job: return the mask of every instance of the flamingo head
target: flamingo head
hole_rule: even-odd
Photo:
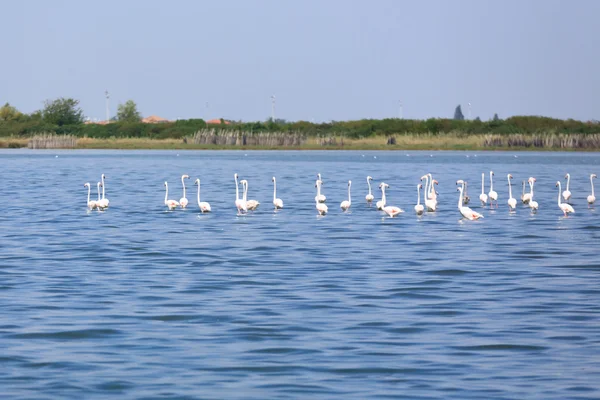
[[[275,182],[276,180],[276,178],[274,177],[272,177],[272,182]]]
[[[367,181],[371,181],[373,178],[371,176],[367,176]]]
[[[234,179],[238,179],[238,175],[236,172],[234,175]]]
[[[182,178],[188,179],[191,177],[188,175],[184,175],[186,174],[182,175]]]
[[[422,184],[418,184],[417,187],[418,189],[422,189],[423,185],[422,187]]]
[[[490,171],[490,176],[494,176],[495,175],[493,171]]]
[[[427,178],[427,175],[423,175],[420,179],[422,181]]]
[[[569,175],[571,174],[567,173],[564,178],[567,179],[571,176]]]
[[[437,185],[440,183],[436,180],[433,180],[433,183]]]
[[[557,181],[555,185],[555,187],[559,187],[560,185],[560,181]]]
[[[351,186],[352,183],[350,179],[348,182],[348,186]]]
[[[201,184],[200,183],[200,180],[201,179],[197,178],[194,183],[197,185]]]
[[[86,183],[85,182],[84,187],[90,187],[90,183],[88,183],[90,182]]]
[[[591,174],[591,178],[597,178],[597,175],[595,174]]]
[[[105,180],[106,178],[105,174],[101,174],[101,178]]]
[[[460,185],[464,184],[464,181],[462,180],[458,180],[457,182],[456,180],[456,185]]]
[[[529,184],[530,183],[536,182],[536,178],[532,177],[531,176],[528,180]]]
[[[164,183],[164,186],[168,186],[168,184],[166,180]]]
[[[513,179],[513,176],[510,174],[506,175],[508,176],[508,179]]]

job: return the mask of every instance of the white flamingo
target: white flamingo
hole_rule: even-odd
[[[486,174],[482,173],[482,191],[479,197],[483,207],[487,203],[488,197],[485,193],[484,184],[484,179],[485,175]]]
[[[248,181],[246,180],[241,180],[240,182],[243,186],[243,200],[246,204],[247,210],[253,211],[257,209],[260,204],[257,200],[247,200],[248,185]]]
[[[389,217],[393,218],[400,214],[404,212],[401,208],[394,206],[387,206],[387,205],[383,207],[382,211],[384,211]],[[386,202],[385,189],[389,187],[389,185],[385,183],[380,183],[380,187],[382,191],[382,198],[384,202],[385,204]]]
[[[561,186],[560,181],[557,181],[556,185],[559,189],[558,196],[558,205],[565,217],[570,213],[574,213],[575,211],[573,207],[569,204],[565,203],[561,203]],[[564,194],[563,192],[563,196],[564,198]]]
[[[109,200],[105,197],[105,175],[101,173],[102,198],[102,199],[99,200],[99,202],[98,206],[103,209],[108,208],[109,204]]]
[[[315,196],[315,201],[319,202],[320,203],[325,203],[326,201],[326,196],[322,194],[321,193],[321,186],[323,183],[322,178],[321,180],[321,175],[319,172],[317,175],[317,180],[321,182],[321,183],[318,188],[318,193],[316,197]]]
[[[428,198],[428,193],[430,193],[430,185],[432,188],[434,180],[429,178],[431,178],[431,174],[428,174],[421,177],[421,180],[425,179],[426,181],[424,193],[424,202],[428,212],[435,212],[437,208],[437,201],[436,199]]]
[[[530,202],[531,198],[531,193],[525,193],[525,181],[522,181],[522,191],[521,200],[523,204],[527,204]]]
[[[211,207],[209,203],[207,202],[201,202],[200,199],[200,179],[196,179],[194,183],[198,186],[197,195],[197,201],[200,211],[203,213],[211,212]]]
[[[173,210],[181,204],[175,200],[169,200],[168,197],[168,184],[165,180],[164,184],[166,191],[165,196],[165,200],[164,202],[166,206],[167,206],[169,210]]]
[[[567,202],[570,200],[571,196],[571,191],[569,190],[570,182],[570,175],[568,172],[565,176],[565,179],[567,179],[567,183],[566,188],[562,193],[563,199],[564,197],[565,202]]]
[[[181,176],[181,180],[183,189],[183,195],[179,202],[180,206],[184,209],[186,208],[188,204],[188,200],[186,197],[186,187],[184,181],[184,179],[188,179],[190,178],[189,175],[184,174],[184,175]]]
[[[236,188],[236,197],[235,204],[239,215],[240,214],[247,212],[247,206],[245,201],[239,197],[238,176],[237,172],[236,174],[235,172],[234,177]]]
[[[367,176],[368,192],[368,193],[365,197],[367,203],[371,204],[374,199],[374,195],[372,194],[370,181],[373,179],[371,176]]]
[[[496,203],[496,209],[498,206],[498,196],[497,192],[493,190],[493,180],[494,172],[490,170],[490,190],[488,194],[488,195],[490,202],[490,209],[493,205],[494,200]]]
[[[465,205],[469,204],[470,200],[470,198],[467,193],[468,187],[467,181],[464,181],[464,187],[463,200],[463,204]]]
[[[458,202],[458,208],[462,216],[470,220],[476,220],[482,218],[484,218],[483,215],[470,209],[469,207],[463,206],[463,201],[462,203],[463,195],[464,181],[460,180],[456,182],[459,186],[457,190],[460,192]]]
[[[348,211],[350,209],[351,205],[351,185],[352,183],[349,179],[348,184],[348,200],[345,200],[341,202],[340,207],[344,212]]]
[[[85,183],[84,186],[88,188],[87,205],[90,210],[93,210],[97,208],[97,202],[93,200],[90,200],[91,188],[90,183]]]
[[[319,178],[316,182],[315,186],[317,187],[317,195],[315,198],[316,208],[319,215],[323,216],[327,214],[328,210],[328,209],[327,205],[322,202],[319,202],[320,189],[322,184],[322,182]]]
[[[422,215],[424,212],[424,207],[421,203],[420,205],[420,189],[423,187],[422,184],[418,184],[417,187],[417,203],[414,208],[415,211],[417,215]]]
[[[435,201],[437,205],[437,192],[435,189],[434,184],[438,185],[438,181],[432,178],[432,174],[428,173],[427,175],[429,179],[429,191],[428,195],[427,195],[429,199],[435,200]]]
[[[284,208],[283,207],[283,201],[279,198],[276,197],[276,178],[274,177],[272,177],[272,181],[274,185],[273,198],[273,204],[275,208],[275,210]]]
[[[514,177],[510,174],[507,175],[507,176],[509,188],[509,198],[507,202],[509,206],[510,211],[514,211],[516,208],[517,201],[516,200],[512,195],[512,190],[511,179]]]
[[[102,183],[101,182],[97,182],[97,194],[98,194],[96,203],[98,211],[99,210],[105,210],[106,207],[104,207],[105,202],[102,201],[100,187],[102,187]]]
[[[538,210],[539,206],[537,202],[533,200],[534,190],[533,188],[536,181],[535,177],[530,177],[528,180],[530,188],[530,192],[531,196],[530,200],[528,204],[532,211],[532,212],[536,212]]]
[[[587,196],[587,198],[588,206],[594,204],[596,199],[595,197],[594,190],[593,178],[595,178],[598,176],[595,174],[591,174],[590,177],[591,188],[592,192],[591,195]]]

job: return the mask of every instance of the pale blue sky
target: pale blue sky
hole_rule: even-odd
[[[456,105],[472,103],[472,116],[490,119],[495,111],[503,118],[513,115],[540,115],[587,120],[599,119],[600,23],[600,1],[520,0],[487,1],[321,0],[286,1],[282,0],[155,1],[139,0],[93,2],[76,0],[3,1],[0,33],[3,40],[1,69],[0,102],[8,101],[25,113],[41,108],[43,100],[64,97],[78,98],[87,116],[103,119],[105,114],[104,90],[110,90],[112,114],[119,102],[134,99],[143,115],[156,114],[165,118],[222,117],[237,120],[264,120],[271,115],[271,95],[275,94],[277,118],[320,121],[396,117],[402,100],[404,118],[452,117]]]

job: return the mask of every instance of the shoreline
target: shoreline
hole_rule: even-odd
[[[561,152],[583,152],[588,153],[599,152],[600,148],[577,148],[506,146],[485,146],[481,144],[481,137],[475,136],[460,138],[451,136],[431,137],[398,137],[395,145],[387,145],[385,137],[379,137],[363,139],[350,139],[344,138],[338,144],[322,145],[317,142],[318,138],[313,138],[305,144],[298,146],[244,146],[224,145],[190,144],[178,139],[155,139],[121,138],[98,139],[94,138],[78,138],[76,147],[52,147],[44,150],[157,150],[231,150],[250,151],[254,150],[271,151],[342,151],[346,150],[363,151],[520,151]],[[5,138],[0,138],[0,148],[7,149],[14,149],[27,148],[29,138]]]

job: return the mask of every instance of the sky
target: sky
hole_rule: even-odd
[[[290,120],[322,121],[370,118],[426,118],[451,118],[459,103],[466,117],[489,119],[496,113],[503,119],[515,115],[536,115],[584,120],[600,119],[599,95],[600,41],[600,0],[506,0],[500,1],[448,0],[295,0],[183,0],[171,1],[139,0],[90,2],[77,0],[27,0],[3,2],[1,20],[0,103],[9,102],[26,114],[42,108],[44,100],[67,96],[78,99],[86,117],[105,119],[105,89],[110,93],[110,111],[113,116],[119,103],[134,99],[143,116],[156,115],[166,118],[221,118],[246,121],[265,120],[273,113],[271,96],[275,95],[275,117]]]

